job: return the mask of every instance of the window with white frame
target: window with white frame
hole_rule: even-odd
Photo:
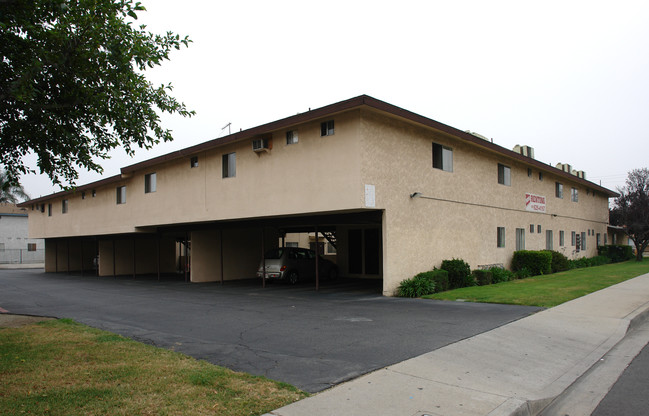
[[[583,232],[581,234],[581,250],[586,250],[586,234],[587,233]]]
[[[231,178],[236,176],[236,153],[231,153],[222,155],[222,178]]]
[[[508,186],[511,186],[511,168],[502,164],[498,164],[498,183],[501,184]]]
[[[571,246],[576,246],[576,233],[577,232],[573,231],[571,233]]]
[[[517,228],[516,231],[516,251],[525,250],[525,229],[523,228]]]
[[[553,231],[551,230],[546,230],[546,250],[553,250]]]
[[[298,143],[298,131],[296,130],[290,130],[286,132],[286,144],[289,145]]]
[[[432,143],[432,162],[434,168],[440,169],[445,171],[452,172],[453,170],[453,150],[449,147],[441,145],[436,143]]]
[[[126,186],[120,186],[116,188],[116,204],[125,204],[126,202]]]
[[[563,230],[560,230],[559,235],[559,246],[563,247],[565,244],[565,234]]]
[[[195,168],[199,166],[198,156],[194,156],[190,158],[190,168]]]
[[[322,122],[321,125],[321,136],[329,136],[334,135],[334,120],[327,120],[329,121]]]
[[[574,202],[578,202],[578,192],[577,188],[573,188],[575,187],[571,188],[571,201]]]
[[[156,192],[157,188],[157,174],[155,173],[145,174],[145,193],[152,193]]]
[[[66,214],[68,211],[68,201],[69,200],[65,199],[63,200],[62,201],[62,214]]]

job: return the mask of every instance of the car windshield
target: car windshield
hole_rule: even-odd
[[[283,248],[275,248],[277,249],[273,249],[266,252],[265,257],[267,259],[280,259],[282,256],[283,252]]]

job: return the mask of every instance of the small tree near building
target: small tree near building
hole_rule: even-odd
[[[636,248],[636,257],[637,261],[642,261],[642,254],[649,244],[649,169],[643,168],[632,170],[628,175],[625,186],[617,189],[620,196],[615,199],[614,206],[610,213],[610,224],[622,227],[624,231],[634,243]]]

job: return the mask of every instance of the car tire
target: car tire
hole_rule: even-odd
[[[328,273],[328,280],[330,280],[332,281],[337,279],[338,277],[338,271],[336,267],[331,267]]]
[[[290,284],[294,285],[298,283],[299,279],[299,275],[296,271],[292,271],[288,273],[287,280]]]

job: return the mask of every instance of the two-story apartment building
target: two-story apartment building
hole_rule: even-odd
[[[336,261],[343,276],[383,279],[383,293],[390,296],[402,280],[439,265],[443,259],[462,258],[474,268],[494,264],[509,265],[515,249],[556,249],[571,258],[594,255],[607,232],[608,198],[617,194],[585,179],[583,172],[574,173],[569,165],[550,166],[533,158],[533,149],[523,146],[511,151],[477,135],[465,132],[368,96],[359,96],[122,168],[120,175],[26,202],[30,218],[30,236],[46,240],[46,271],[88,270],[98,254],[100,275],[162,273],[177,270],[179,258],[189,263],[188,278],[195,282],[253,278],[263,250],[276,246],[285,233],[324,233],[335,245]]]

